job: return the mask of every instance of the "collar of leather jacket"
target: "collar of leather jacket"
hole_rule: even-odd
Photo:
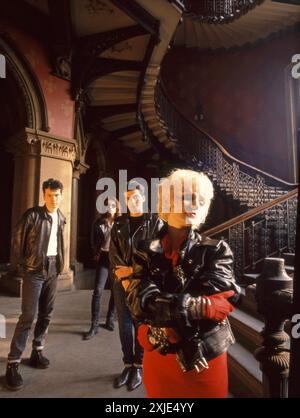
[[[129,225],[130,219],[130,214],[129,216],[128,212],[117,217],[115,220],[116,223],[124,224],[128,223]],[[151,220],[151,213],[143,213],[143,221],[147,220]]]
[[[50,220],[50,216],[47,211],[46,205],[45,205],[41,207],[38,207],[38,211],[40,212],[41,217],[43,217],[45,219]],[[66,218],[59,209],[57,209],[58,217],[59,224],[66,224]]]
[[[202,237],[198,230],[191,229],[187,238],[182,244],[179,250],[181,254],[181,259],[183,259],[186,253],[190,251],[190,250],[194,245],[201,246],[207,246],[218,247],[221,241],[222,240],[211,239],[207,237]],[[158,235],[158,238],[154,240],[149,240],[148,242],[143,244],[143,249],[150,252],[159,254],[163,254],[164,252],[161,241],[163,237],[167,234],[167,223],[161,230]]]

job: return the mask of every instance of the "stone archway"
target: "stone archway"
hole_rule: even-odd
[[[24,210],[38,203],[38,176],[39,164],[33,157],[32,138],[28,138],[24,133],[28,127],[35,132],[39,130],[44,131],[48,131],[48,123],[47,110],[44,97],[39,82],[25,58],[19,53],[17,48],[7,34],[0,33],[0,53],[5,56],[7,77],[1,80],[1,84],[4,94],[2,97],[3,105],[0,110],[7,109],[5,120],[6,127],[2,127],[1,137],[2,151],[14,156],[14,178],[12,190],[13,190],[11,217],[11,224],[14,225],[16,221]]]
[[[9,138],[22,128],[28,124],[28,118],[30,109],[26,110],[26,100],[23,94],[24,90],[16,79],[16,74],[12,65],[12,58],[4,46],[4,42],[0,34],[0,53],[5,56],[6,66],[6,71],[5,78],[1,78],[0,83],[0,107],[1,111],[0,126],[0,188],[2,221],[0,227],[0,240],[1,244],[0,253],[0,268],[3,273],[6,269],[6,265],[10,262],[10,246],[12,225],[13,199],[13,195],[15,171],[15,165],[14,156],[9,148]]]
[[[5,82],[8,89],[8,80],[15,91],[10,98],[13,104],[8,112],[8,116],[21,114],[19,121],[12,124],[12,129],[5,128],[1,141],[4,151],[13,155],[14,167],[12,191],[11,218],[10,224],[12,228],[26,209],[43,203],[43,197],[41,187],[41,182],[47,178],[56,176],[64,183],[64,201],[62,209],[69,221],[66,227],[65,236],[65,263],[64,270],[60,277],[59,288],[70,289],[72,284],[73,276],[69,269],[70,222],[71,202],[72,169],[75,158],[76,140],[56,136],[49,133],[47,113],[47,108],[41,87],[37,78],[26,59],[19,54],[17,49],[6,35],[0,34],[0,53],[5,55],[7,67],[7,79],[1,79],[1,83]],[[19,294],[21,281],[15,274],[13,254],[10,253],[10,271],[9,276],[11,280],[4,280],[4,287],[14,293]]]

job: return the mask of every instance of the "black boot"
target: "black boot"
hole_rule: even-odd
[[[106,322],[104,326],[104,328],[105,328],[110,331],[114,331],[114,324],[113,317],[107,317]]]
[[[83,335],[83,340],[89,340],[95,336],[98,332],[98,323],[92,323],[91,327],[89,331]]]
[[[128,382],[128,386],[127,384],[128,390],[132,391],[142,384],[142,368],[140,367],[132,367],[129,377]]]
[[[7,389],[15,391],[21,389],[23,386],[23,380],[18,370],[19,364],[21,363],[17,362],[12,362],[14,363],[8,363],[7,366],[5,378],[5,384],[7,388]]]
[[[125,367],[120,375],[114,379],[114,385],[113,383],[114,388],[119,388],[123,386],[128,383],[130,373],[132,368],[131,366],[126,366],[128,367]]]
[[[49,367],[50,363],[50,362],[47,358],[43,356],[42,351],[43,350],[39,350],[33,349],[31,355],[29,363],[31,366],[40,369],[45,369]]]

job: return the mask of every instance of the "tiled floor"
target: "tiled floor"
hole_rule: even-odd
[[[33,397],[76,397],[80,398],[89,397],[110,398],[115,397],[124,398],[145,397],[145,392],[142,386],[130,393],[126,388],[114,389],[112,385],[113,378],[122,370],[122,356],[116,322],[116,330],[112,332],[100,328],[99,334],[90,341],[82,341],[82,333],[89,329],[90,319],[90,304],[92,292],[87,290],[78,290],[71,292],[62,292],[57,295],[55,313],[50,326],[45,354],[51,361],[50,369],[42,370],[32,369],[26,362],[30,354],[30,340],[24,355],[24,360],[20,369],[25,383],[24,388],[17,392],[10,392],[4,386],[4,378],[6,363],[6,357],[9,349],[9,345],[19,313],[20,305],[20,299],[11,297],[0,296],[0,313],[6,317],[6,339],[0,338],[0,398]],[[108,291],[105,291],[101,313],[102,320],[104,317],[108,299]]]

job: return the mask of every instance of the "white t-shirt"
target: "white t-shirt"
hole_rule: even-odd
[[[56,256],[57,254],[57,240],[58,220],[58,215],[57,210],[52,213],[47,213],[51,216],[52,220],[52,224],[49,242],[47,252],[47,256]]]

